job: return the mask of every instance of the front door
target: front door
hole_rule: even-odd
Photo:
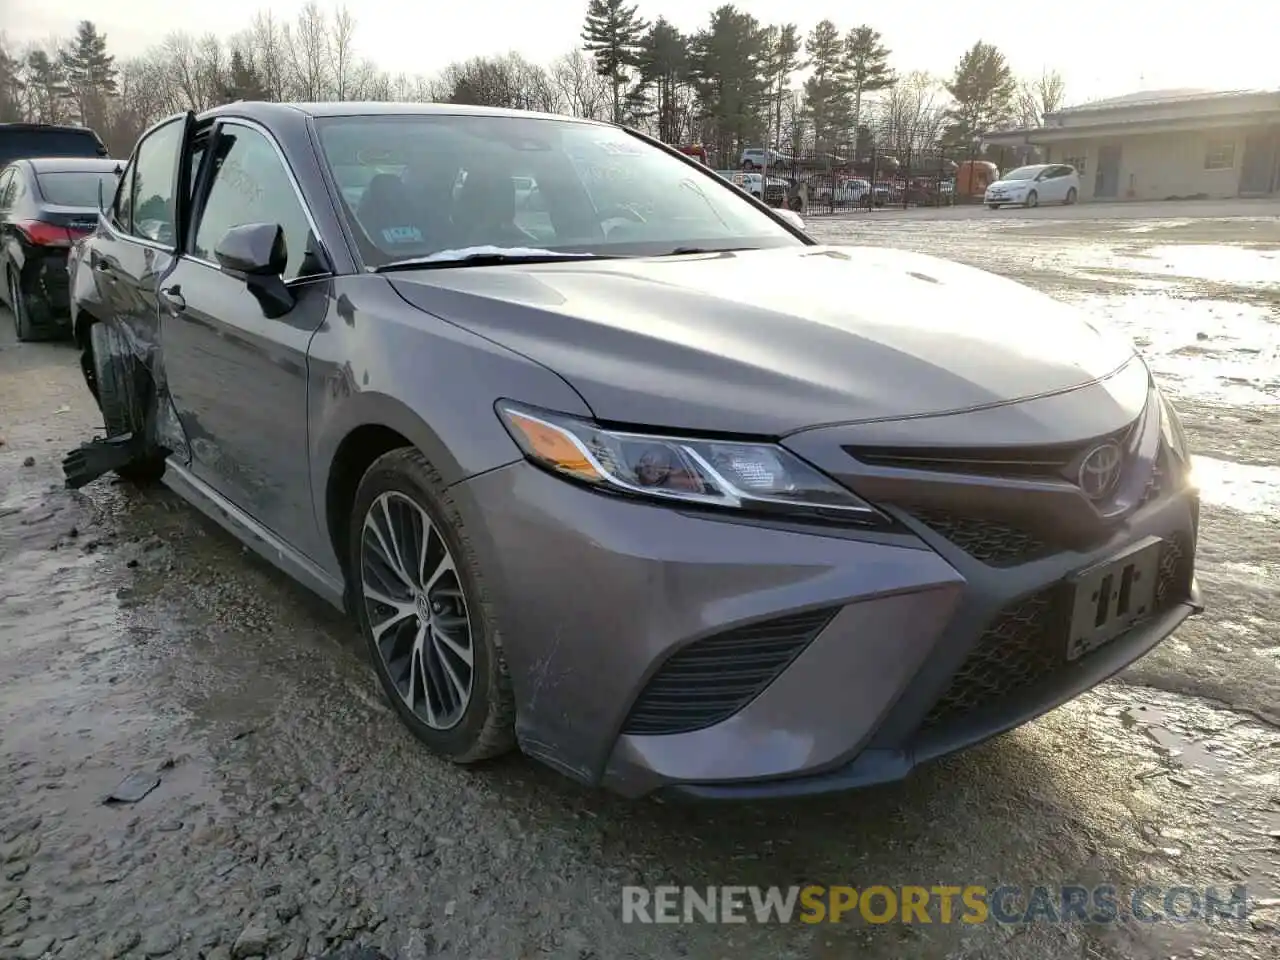
[[[311,254],[312,230],[305,206],[274,142],[262,128],[230,118],[219,125],[206,149],[209,154],[193,206],[194,220],[187,251],[166,278],[162,291],[162,334],[168,386],[192,449],[191,471],[247,514],[305,554],[318,555],[318,531],[311,502],[307,437],[307,347],[329,308],[331,278]],[[289,260],[283,277],[295,296],[295,306],[283,316],[270,319],[243,279],[220,270],[214,251],[228,229],[250,223],[279,224],[284,230]]]
[[[1239,192],[1241,196],[1267,196],[1280,191],[1280,130],[1268,130],[1247,135],[1240,177]]]
[[[1095,177],[1094,197],[1104,199],[1117,197],[1119,190],[1121,151],[1121,146],[1117,144],[1100,146],[1098,157],[1097,169]]]

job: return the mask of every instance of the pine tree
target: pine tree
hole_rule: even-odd
[[[856,130],[861,121],[861,111],[864,95],[892,87],[897,79],[888,64],[889,50],[882,42],[881,35],[871,27],[863,25],[851,30],[845,38],[846,69],[849,85],[853,98],[852,121]]]
[[[687,87],[690,68],[690,55],[688,42],[681,32],[661,16],[652,26],[642,40],[637,60],[640,78],[636,92],[641,103],[648,101],[648,87],[652,89],[659,139],[670,144],[680,141],[683,126],[681,111],[681,91]]]
[[[226,103],[240,100],[248,100],[252,101],[268,99],[264,91],[263,86],[251,61],[239,48],[232,48],[227,80],[222,84],[221,96]]]
[[[824,146],[829,150],[834,149],[842,136],[848,131],[851,109],[844,44],[835,23],[824,19],[814,27],[807,38],[805,48],[811,73],[804,85],[806,108],[814,127],[815,146],[820,153]]]
[[[582,35],[585,50],[594,56],[598,75],[609,79],[612,86],[613,121],[617,124],[623,122],[624,106],[623,91],[628,82],[627,69],[636,65],[641,41],[648,27],[647,23],[639,17],[637,5],[626,6],[623,0],[590,0]]]
[[[762,141],[769,127],[770,85],[768,70],[771,50],[769,32],[752,16],[740,11],[731,4],[725,4],[713,12],[709,28],[699,33],[695,39],[693,75],[706,120],[717,134],[716,155],[735,156],[742,147]]]
[[[81,122],[89,126],[99,126],[105,121],[107,99],[117,93],[116,70],[113,57],[107,53],[106,36],[99,33],[91,21],[85,20],[78,24],[75,39],[59,53],[59,63],[66,83],[77,106]]]
[[[954,102],[947,115],[949,122],[943,137],[946,145],[974,150],[982,136],[1011,115],[1017,90],[1016,82],[1005,58],[994,45],[979,40],[962,57],[946,87]]]
[[[28,54],[26,66],[26,80],[28,100],[32,120],[44,123],[60,123],[66,120],[71,92],[66,82],[60,63],[43,50],[36,49]]]

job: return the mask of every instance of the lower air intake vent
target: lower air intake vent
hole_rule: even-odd
[[[650,680],[637,699],[621,731],[633,735],[664,735],[685,733],[709,727],[732,716],[754,699],[799,655],[835,615],[839,608],[828,608],[751,624],[698,640],[671,656]]]

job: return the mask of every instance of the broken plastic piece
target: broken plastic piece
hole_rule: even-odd
[[[85,443],[65,456],[62,463],[66,487],[70,489],[79,489],[106,473],[116,470],[144,457],[146,452],[143,440],[132,433],[102,440],[98,439]]]
[[[134,803],[140,801],[160,784],[160,777],[150,773],[139,771],[126,776],[105,799],[104,803]]]

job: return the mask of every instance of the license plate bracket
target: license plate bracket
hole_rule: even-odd
[[[1154,612],[1162,539],[1152,536],[1136,542],[1122,552],[1075,573],[1068,581],[1073,589],[1066,655],[1068,660],[1076,660],[1106,644]]]

